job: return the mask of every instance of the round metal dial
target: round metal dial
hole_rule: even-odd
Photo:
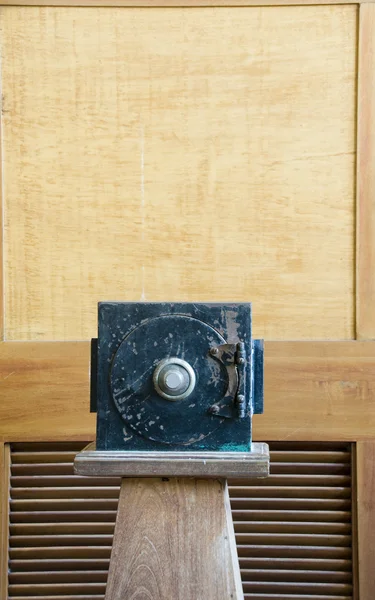
[[[187,362],[176,357],[161,360],[157,366],[153,375],[153,380],[154,386],[159,395],[164,398],[173,401],[181,400],[186,398],[191,394],[194,389],[196,380],[195,373],[192,367]]]
[[[224,339],[216,330],[197,319],[180,315],[169,315],[151,319],[140,325],[126,336],[113,358],[110,374],[110,382],[113,399],[118,410],[127,425],[138,434],[151,440],[167,444],[191,444],[203,439],[217,429],[224,420],[208,412],[209,407],[225,395],[228,384],[226,369],[210,355],[210,347],[225,343]]]

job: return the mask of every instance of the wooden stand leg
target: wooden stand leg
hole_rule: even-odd
[[[105,600],[243,600],[243,594],[226,480],[181,478],[124,478],[122,482],[112,551]]]
[[[256,478],[269,476],[269,450],[267,444],[253,443],[250,452],[145,452],[96,450],[92,444],[75,456],[75,473],[92,477],[123,477],[105,599],[110,600],[243,600],[243,594],[226,480],[214,477]]]

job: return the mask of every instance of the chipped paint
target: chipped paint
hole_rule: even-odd
[[[99,398],[98,411],[104,420],[98,422],[98,448],[112,449],[156,449],[160,448],[216,450],[225,448],[234,451],[248,450],[251,437],[251,422],[249,409],[244,419],[226,419],[207,413],[208,408],[214,403],[221,404],[229,399],[227,365],[221,365],[209,355],[210,348],[238,340],[251,340],[251,313],[249,304],[118,303],[102,303],[99,309],[99,333],[100,347],[98,359],[99,372],[98,385]],[[152,373],[161,359],[176,356],[185,360],[191,365],[196,373],[198,385],[197,394],[190,402],[167,402],[156,394],[152,384]],[[133,438],[125,444],[123,428],[119,429],[121,436],[117,432],[119,414],[132,431]],[[247,393],[251,394],[251,387],[249,383]],[[249,369],[245,374],[249,382]]]

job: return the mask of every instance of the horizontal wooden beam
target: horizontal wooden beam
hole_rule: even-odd
[[[371,342],[356,342],[269,342],[265,344],[265,415],[254,415],[254,440],[274,440],[355,441],[373,438],[375,433],[375,404],[373,400],[375,391],[375,344]]]
[[[375,438],[375,342],[265,342],[265,415],[254,415],[254,440],[259,441],[285,440],[316,441],[355,441]],[[14,342],[2,342],[0,346],[0,440],[7,441],[93,440],[95,436],[95,415],[89,413],[89,343],[85,342]]]
[[[0,346],[0,380],[1,384],[0,419],[0,436],[6,441],[29,440],[42,441],[75,439],[80,440],[92,440],[95,436],[95,415],[89,413],[89,373],[90,345],[86,342],[25,342],[2,342]]]
[[[62,6],[85,7],[148,7],[152,8],[181,7],[191,8],[198,7],[215,7],[267,6],[313,5],[348,4],[359,4],[364,0],[358,0],[356,3],[351,0],[108,0],[8,0],[0,0],[0,6]],[[366,0],[366,3],[370,2],[374,2],[375,0]]]

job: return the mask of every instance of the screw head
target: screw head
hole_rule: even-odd
[[[212,405],[209,409],[209,413],[213,414],[217,414],[218,413],[220,409],[218,405]]]
[[[241,394],[237,396],[237,400],[238,404],[244,404],[245,400],[245,396]]]
[[[214,347],[213,346],[210,350],[210,354],[213,355],[217,355],[218,353],[218,348]]]
[[[245,364],[245,359],[243,357],[239,357],[237,360],[237,363],[241,365]]]

